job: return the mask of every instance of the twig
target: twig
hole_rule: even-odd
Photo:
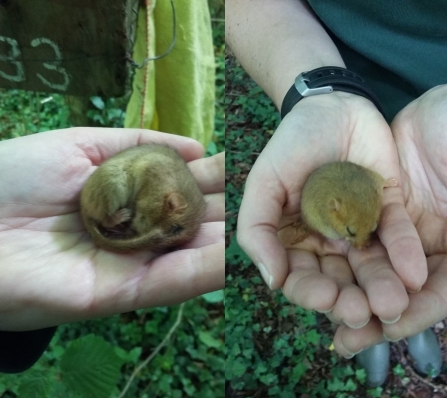
[[[225,221],[238,214],[236,213],[235,213],[232,211],[229,211],[225,212]]]
[[[434,383],[431,382],[425,378],[419,375],[413,368],[413,367],[408,364],[408,361],[405,362],[407,363],[403,363],[403,367],[413,376],[415,377],[424,384],[428,385],[429,386],[435,391],[442,391],[447,392],[447,388],[442,385],[438,385]],[[402,357],[406,359],[405,355],[401,346],[398,343],[397,347]]]
[[[447,388],[441,385],[438,385],[429,381],[423,377],[418,374],[412,367],[408,365],[404,365],[404,366],[406,369],[408,371],[419,380],[423,383],[429,386],[435,391],[442,391],[447,392]]]
[[[231,150],[227,151],[231,153],[236,153],[238,154],[243,153],[241,151]],[[248,155],[255,155],[259,156],[260,154],[260,152],[252,152]]]
[[[183,311],[185,303],[181,303],[178,313],[177,318],[175,322],[163,340],[155,349],[148,358],[141,363],[134,371],[130,377],[126,385],[122,391],[118,398],[123,398],[130,386],[133,380],[136,376],[158,353],[168,342],[177,328],[180,324],[182,319]]]

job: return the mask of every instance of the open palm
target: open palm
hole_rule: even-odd
[[[407,210],[420,236],[427,259],[428,267],[428,279],[420,291],[409,296],[409,305],[398,322],[390,325],[382,324],[375,318],[364,329],[354,330],[344,326],[339,327],[334,340],[337,351],[343,354],[347,351],[352,352],[383,340],[383,333],[393,341],[419,333],[447,316],[447,145],[447,86],[440,86],[431,90],[410,104],[398,114],[391,125],[399,153],[402,183]]]
[[[386,321],[394,321],[409,304],[406,289],[417,290],[425,282],[427,273],[424,253],[417,233],[405,209],[401,187],[386,189],[384,197],[384,215],[378,230],[381,243],[377,240],[370,248],[361,251],[353,249],[347,250],[346,242],[332,242],[312,237],[299,244],[289,245],[283,229],[277,238],[278,231],[297,219],[302,188],[309,174],[323,164],[333,161],[346,160],[368,167],[380,173],[386,179],[400,177],[398,155],[390,129],[384,119],[371,103],[364,98],[345,93],[335,92],[331,94],[307,98],[298,103],[284,119],[253,167],[248,178],[238,220],[238,238],[241,245],[256,263],[271,288],[283,287],[284,294],[294,303],[308,309],[323,311],[332,310],[330,317],[339,322],[345,322],[356,327],[364,325],[371,316],[371,311]]]
[[[56,131],[0,142],[0,324],[2,330],[28,330],[128,311],[143,307],[174,304],[222,287],[224,283],[223,254],[224,247],[223,234],[223,197],[224,183],[222,154],[203,160],[201,145],[192,140],[172,135],[141,130],[80,128]],[[175,148],[189,164],[207,200],[207,214],[198,236],[183,249],[154,258],[153,254],[145,252],[121,255],[99,249],[94,246],[83,225],[79,213],[79,195],[83,184],[98,164],[118,152],[131,146],[150,142],[163,143]]]

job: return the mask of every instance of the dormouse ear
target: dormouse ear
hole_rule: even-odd
[[[336,198],[331,198],[328,203],[328,207],[330,211],[339,211],[341,204],[341,200]]]
[[[188,205],[185,198],[180,194],[176,192],[171,192],[173,193],[166,194],[164,198],[164,209],[167,213],[172,214],[172,213],[177,214],[181,214],[187,206]]]

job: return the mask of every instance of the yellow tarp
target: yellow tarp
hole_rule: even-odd
[[[210,16],[207,0],[196,0],[192,1],[174,0],[177,20],[177,37],[174,49],[164,58],[149,62],[145,68],[136,70],[133,83],[133,92],[126,111],[125,127],[147,128],[194,138],[207,147],[211,139],[214,126],[215,76],[215,65]],[[133,58],[139,63],[147,57],[162,54],[167,50],[172,40],[173,15],[170,0],[146,0],[147,7],[140,7]]]

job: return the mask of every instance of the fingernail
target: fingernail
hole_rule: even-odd
[[[323,310],[325,311],[321,310],[317,310],[315,311],[322,314],[326,314],[332,311],[334,307],[334,306],[328,310]]]
[[[362,348],[356,352],[352,353],[348,350],[345,350],[349,353],[346,357],[345,355],[344,358],[349,359],[353,358],[356,355],[363,351],[364,348]]]
[[[344,322],[346,326],[347,326],[352,329],[359,329],[365,326],[370,320],[370,318],[368,318],[363,324],[353,325],[350,324],[346,322]]]
[[[385,324],[393,324],[397,322],[401,317],[401,313],[399,316],[392,320],[385,320],[379,317],[380,321]]]
[[[266,268],[262,263],[258,263],[257,266],[265,282],[270,289],[272,289],[273,284],[274,280],[273,281],[273,276],[270,275]]]
[[[390,342],[396,342],[400,340],[401,340],[401,338],[393,339],[389,338],[384,332],[383,334],[384,338]]]
[[[343,357],[346,359],[350,359],[354,357],[354,353],[353,355],[344,355]]]
[[[408,290],[407,289],[408,293],[413,294],[418,293],[421,289],[423,287],[418,288],[420,289],[414,291]]]

